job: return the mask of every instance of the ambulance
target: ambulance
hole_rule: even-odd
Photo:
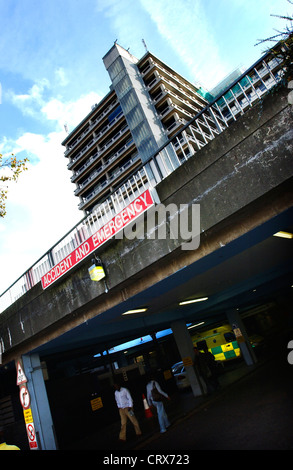
[[[205,344],[210,352],[214,355],[216,361],[227,361],[238,358],[241,354],[239,345],[236,340],[234,332],[229,324],[225,324],[205,331],[199,332],[191,336],[194,347],[197,347],[199,351],[203,352],[203,348]]]

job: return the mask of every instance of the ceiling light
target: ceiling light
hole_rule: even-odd
[[[274,236],[284,238],[292,239],[293,238],[293,234],[289,232],[281,231],[278,232],[273,235]]]
[[[198,302],[204,301],[208,299],[208,297],[203,297],[201,298],[193,299],[180,302],[179,301],[179,305],[185,305]]]
[[[202,322],[198,323],[194,325],[188,327],[188,329],[192,329],[193,328],[201,325],[205,323],[206,322]]]
[[[132,309],[127,311],[122,314],[123,315],[133,314],[145,312],[148,309],[146,308],[138,308],[136,309]]]

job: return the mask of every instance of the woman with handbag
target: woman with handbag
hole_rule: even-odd
[[[150,406],[154,406],[157,410],[158,419],[160,428],[160,432],[162,433],[166,432],[166,428],[170,426],[170,423],[167,416],[164,406],[163,401],[163,396],[170,401],[168,394],[163,391],[158,383],[152,374],[146,388],[147,392],[147,400]]]

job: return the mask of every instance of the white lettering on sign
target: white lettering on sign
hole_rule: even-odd
[[[88,242],[85,242],[79,247],[75,250],[76,263],[80,261],[87,256],[90,252],[90,246]]]
[[[149,188],[144,193],[139,196],[130,204],[88,239],[76,249],[44,275],[41,280],[43,289],[45,289],[85,258],[104,243],[114,236],[132,222],[141,214],[147,210],[155,204],[155,203]]]

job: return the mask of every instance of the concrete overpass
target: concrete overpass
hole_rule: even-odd
[[[192,348],[184,344],[186,339],[185,324],[204,321],[206,325],[225,319],[241,321],[241,313],[271,302],[284,311],[290,311],[292,303],[292,240],[273,237],[275,233],[281,231],[293,232],[292,215],[292,160],[293,142],[292,109],[288,102],[288,90],[281,89],[273,94],[269,94],[195,155],[172,173],[155,188],[163,205],[200,204],[200,246],[194,250],[181,250],[182,239],[130,239],[113,240],[104,245],[98,252],[106,271],[106,285],[91,281],[88,274],[89,263],[88,258],[46,290],[39,284],[35,286],[3,312],[0,317],[0,332],[3,365],[22,358],[38,355],[41,360],[64,353],[68,356],[97,353],[130,339],[172,327],[181,357],[188,356]],[[126,310],[147,306],[146,312],[134,315],[122,315]],[[181,300],[207,297],[207,301],[179,306]],[[168,234],[171,226],[171,220],[166,220]],[[247,351],[249,364],[249,345]]]
[[[156,187],[162,204],[200,204],[201,239],[199,249],[184,251],[180,248],[182,240],[149,240],[115,240],[99,252],[107,273],[106,281],[109,291],[105,293],[104,284],[92,282],[88,275],[89,259],[82,263],[75,270],[44,292],[39,284],[22,297],[1,315],[0,334],[4,346],[3,363],[36,348],[43,351],[58,348],[75,348],[79,345],[115,344],[129,336],[136,336],[167,327],[176,320],[196,321],[204,316],[217,316],[233,306],[245,307],[251,303],[256,304],[271,290],[270,283],[291,286],[289,277],[292,242],[271,237],[278,230],[290,230],[292,197],[292,110],[287,100],[287,92],[267,97],[262,104],[252,109],[200,152],[195,158],[188,161]],[[177,305],[181,299],[209,296],[205,303],[182,308]],[[146,305],[149,310],[133,317],[121,316],[124,311]],[[250,293],[257,286],[259,292]]]

